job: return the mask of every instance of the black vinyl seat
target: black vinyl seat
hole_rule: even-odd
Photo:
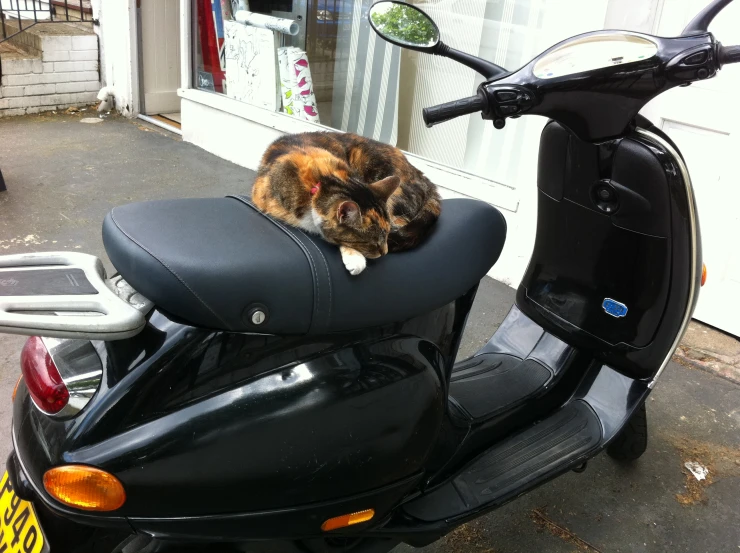
[[[154,201],[115,207],[103,223],[103,240],[110,260],[126,281],[164,310],[196,326],[217,329],[278,334],[313,334],[349,330],[404,320],[439,307],[462,295],[480,280],[497,260],[505,242],[506,224],[502,215],[487,203],[466,199],[444,200],[441,215],[429,239],[415,249],[369,261],[364,273],[352,277],[345,268],[337,247],[263,215],[243,197]],[[268,315],[259,325],[252,321],[255,309]]]

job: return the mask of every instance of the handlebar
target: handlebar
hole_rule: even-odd
[[[727,64],[740,62],[740,46],[720,46],[718,52],[718,59],[720,66]]]
[[[709,33],[687,37],[667,38],[638,36],[638,43],[654,47],[656,53],[643,61],[629,59],[626,63],[635,64],[625,69],[621,63],[605,63],[595,68],[566,68],[562,74],[538,74],[537,64],[545,63],[564,46],[556,46],[512,75],[484,82],[478,87],[477,95],[423,109],[423,118],[427,128],[466,114],[482,112],[483,119],[491,120],[496,129],[504,128],[506,119],[526,114],[534,114],[554,118],[567,127],[580,139],[594,142],[623,134],[634,116],[644,104],[656,95],[670,88],[714,77],[724,64],[740,63],[740,45],[723,46]],[[641,89],[633,88],[633,81],[624,77],[627,70],[632,75],[648,75]],[[618,113],[602,117],[592,116],[596,103],[606,112],[613,106]],[[603,31],[582,35],[599,37]],[[587,43],[582,41],[573,41],[574,45]]]
[[[487,108],[488,102],[483,92],[480,92],[475,96],[453,101],[423,109],[423,119],[427,127],[431,127],[435,125],[463,115],[483,111]]]

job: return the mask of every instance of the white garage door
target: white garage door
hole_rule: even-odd
[[[675,141],[685,157],[694,185],[702,235],[703,258],[708,270],[708,280],[702,289],[694,318],[735,335],[740,335],[740,217],[737,207],[740,201],[740,174],[737,169],[740,156],[740,101],[737,94],[740,84],[740,66],[728,66],[714,79],[670,91],[653,101],[643,112]],[[663,36],[675,36],[709,0],[665,0],[656,33]],[[720,14],[710,29],[723,44],[740,44],[740,2],[734,2]]]

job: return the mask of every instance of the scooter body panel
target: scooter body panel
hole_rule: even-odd
[[[634,130],[625,138],[598,144],[584,143],[555,122],[550,122],[542,133],[538,177],[538,232],[531,261],[517,293],[517,304],[528,316],[563,340],[591,352],[596,357],[638,378],[651,378],[661,369],[694,306],[701,270],[701,257],[698,220],[695,214],[693,192],[681,159],[668,150],[661,142],[660,131],[651,126],[647,130]],[[610,196],[605,202],[600,194]]]
[[[282,338],[204,331],[179,324],[157,311],[150,317],[146,333],[130,340],[105,343],[105,386],[78,417],[65,421],[55,421],[34,408],[25,386],[20,387],[14,410],[16,450],[36,491],[52,506],[75,516],[45,494],[41,480],[46,469],[62,462],[94,465],[117,475],[127,489],[127,501],[114,517],[183,517],[245,514],[331,503],[335,517],[355,508],[354,496],[362,496],[380,518],[408,492],[409,483],[419,478],[437,441],[446,406],[448,376],[475,289],[457,301],[407,322],[357,332],[316,338]],[[320,532],[321,521],[312,520],[314,532]],[[251,534],[243,524],[243,538]]]

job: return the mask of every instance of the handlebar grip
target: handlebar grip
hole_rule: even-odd
[[[720,46],[718,55],[718,59],[721,66],[727,64],[740,62],[740,46]]]
[[[483,93],[479,93],[478,95],[422,109],[423,119],[427,127],[431,127],[436,124],[441,123],[460,116],[484,110],[487,106],[487,101]]]

